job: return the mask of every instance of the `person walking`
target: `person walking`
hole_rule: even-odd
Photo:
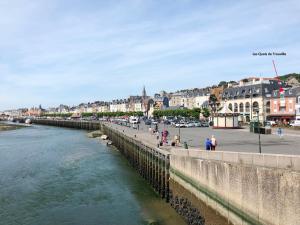
[[[162,140],[165,145],[167,142],[167,138],[168,134],[166,129],[165,128],[162,132]]]
[[[213,136],[215,135],[212,135],[211,140],[211,150],[215,150],[217,145],[217,141],[215,137]]]
[[[206,150],[210,151],[211,149],[211,141],[208,137],[205,142],[205,144]]]
[[[175,144],[175,146],[179,146],[179,136],[177,135],[176,134],[174,138]]]
[[[279,127],[277,130],[277,133],[280,138],[280,140],[283,136],[283,129]]]

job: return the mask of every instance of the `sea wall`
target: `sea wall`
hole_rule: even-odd
[[[183,150],[172,149],[170,159],[170,177],[189,191],[202,201],[220,213],[234,224],[259,224],[282,225],[294,225],[299,224],[300,218],[300,156],[292,156],[265,154],[211,151]]]

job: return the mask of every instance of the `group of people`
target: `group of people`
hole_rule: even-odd
[[[216,138],[214,136],[213,134],[211,138],[207,138],[205,142],[205,149],[209,151],[210,150],[216,150],[217,142]]]

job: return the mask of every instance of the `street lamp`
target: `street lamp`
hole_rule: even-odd
[[[260,128],[259,113],[259,109],[256,110],[258,116],[257,117],[258,127],[258,131],[259,145],[259,153],[261,153],[261,143],[260,132]]]
[[[180,127],[180,122],[178,128],[179,128],[178,133],[179,131],[178,138],[179,144],[181,140]]]

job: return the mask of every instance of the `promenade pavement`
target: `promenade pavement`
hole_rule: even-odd
[[[210,138],[213,134],[216,138],[218,143],[217,150],[222,151],[245,152],[249,152],[258,153],[259,149],[258,140],[258,134],[251,133],[248,129],[213,129],[210,127],[197,127],[192,128],[180,128],[181,143],[187,142],[189,148],[204,149],[204,142],[206,138]],[[284,130],[284,135],[280,138],[274,129],[271,135],[261,135],[261,145],[262,153],[295,155],[300,155],[300,132],[296,131],[288,131]],[[146,126],[143,122],[139,126],[139,130],[115,124],[109,124],[114,127],[114,128],[126,133],[126,134],[145,142],[152,146],[157,146],[157,142],[156,135],[150,134],[149,129],[150,126]],[[174,138],[174,136],[179,134],[179,129],[168,125],[158,124],[160,133],[164,128],[168,130],[170,134],[168,138],[170,140]],[[172,147],[168,145],[161,148],[167,150]]]

